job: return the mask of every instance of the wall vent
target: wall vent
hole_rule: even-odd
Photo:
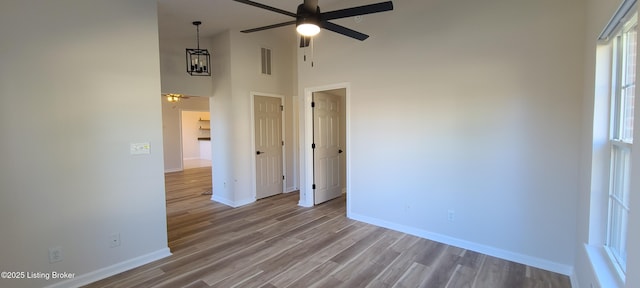
[[[265,48],[261,48],[261,73],[264,75],[271,75],[272,73],[271,51],[271,49]]]

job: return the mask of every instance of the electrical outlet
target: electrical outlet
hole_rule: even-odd
[[[448,215],[447,213],[448,219],[448,221],[452,221],[451,222],[455,221],[455,211],[450,209],[449,211],[448,209]]]
[[[111,235],[110,238],[109,244],[111,248],[117,247],[121,245],[120,234],[121,233],[115,233]]]
[[[62,261],[62,248],[58,246],[59,247],[53,247],[49,248],[49,263],[53,263]]]

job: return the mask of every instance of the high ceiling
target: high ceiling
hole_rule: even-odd
[[[159,30],[160,36],[165,39],[173,39],[187,37],[195,37],[195,29],[191,22],[198,20],[203,22],[199,29],[202,37],[212,36],[228,29],[235,29],[242,30],[293,20],[293,18],[273,12],[261,9],[230,0],[158,0]],[[302,3],[302,0],[253,0],[260,3],[295,13],[298,5]],[[323,11],[327,11],[351,7],[353,1],[325,0],[320,0],[319,5]],[[294,26],[289,26],[276,29],[291,29],[293,34]],[[370,3],[382,2],[381,1],[366,1]]]

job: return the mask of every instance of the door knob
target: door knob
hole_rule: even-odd
[[[265,152],[257,151],[256,154],[259,155]]]
[[[344,152],[342,151],[344,150],[339,149],[338,152],[339,154]]]

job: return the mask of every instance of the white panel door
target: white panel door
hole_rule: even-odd
[[[281,99],[275,97],[255,96],[254,101],[255,134],[256,164],[256,198],[259,199],[279,194],[283,192],[283,178],[282,125],[282,116]]]
[[[314,173],[315,191],[314,204],[318,204],[335,198],[341,196],[341,181],[340,177],[341,173],[340,169],[341,165],[340,158],[342,151],[340,147],[340,129],[341,125],[340,112],[340,106],[341,100],[339,96],[332,95],[324,93],[314,93],[313,98],[314,106],[313,110],[314,142],[315,146],[314,153]]]

